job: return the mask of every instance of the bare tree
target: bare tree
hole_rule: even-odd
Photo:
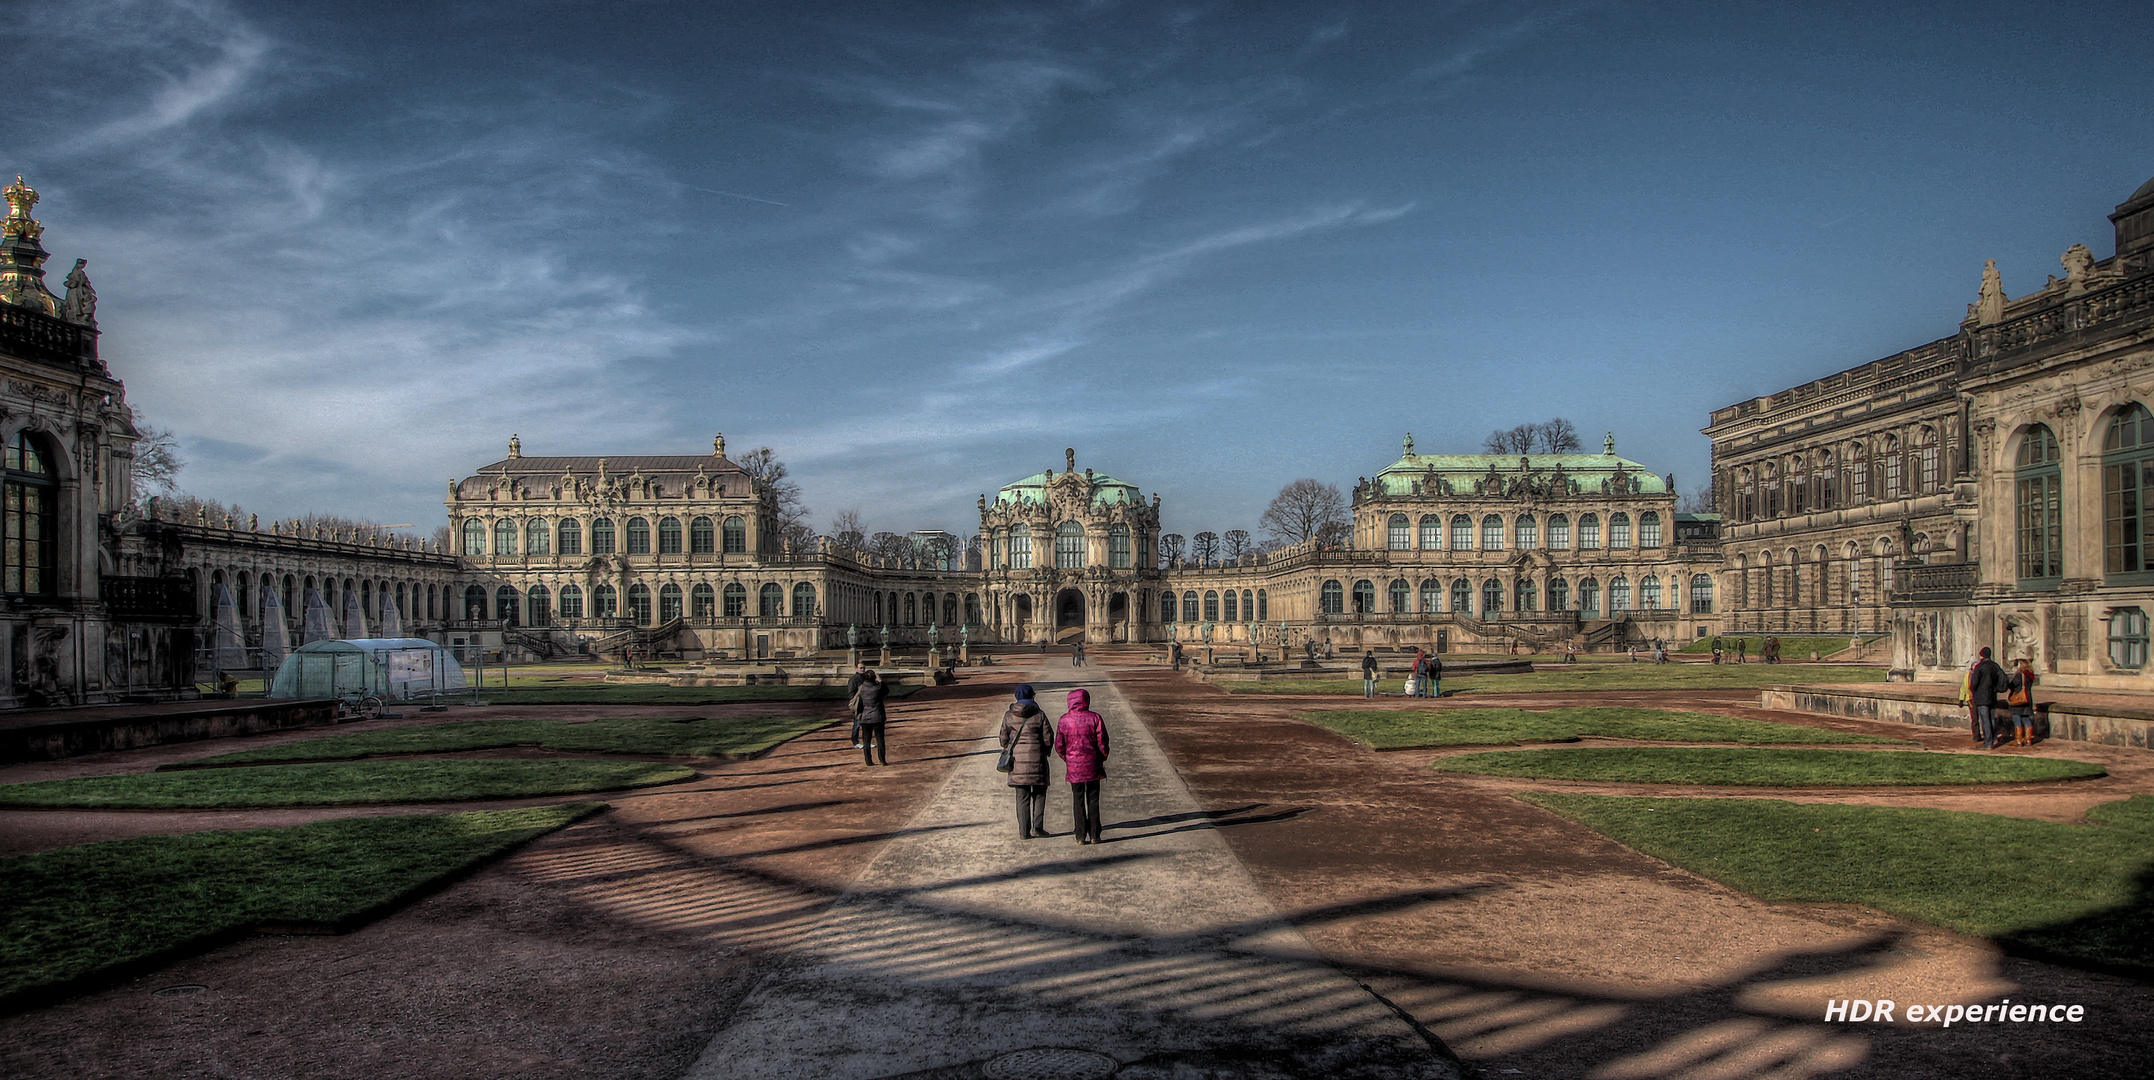
[[[1221,534],[1221,555],[1224,560],[1237,563],[1244,557],[1252,553],[1252,540],[1249,531],[1240,529],[1231,529]]]
[[[1535,431],[1540,452],[1551,454],[1573,453],[1580,449],[1581,443],[1575,426],[1566,418],[1556,417],[1537,425]]]
[[[1317,538],[1319,532],[1332,523],[1345,528],[1348,522],[1345,498],[1337,487],[1309,477],[1296,480],[1282,488],[1260,519],[1259,524],[1273,538],[1284,544],[1296,544]]]
[[[878,531],[867,540],[867,550],[872,554],[881,558],[887,564],[909,569],[917,567],[917,550],[909,537],[889,531]]]
[[[959,550],[956,538],[946,533],[926,538],[919,544],[923,568],[938,569],[949,569]]]
[[[1313,538],[1320,547],[1333,548],[1341,548],[1349,546],[1352,538],[1351,523],[1343,519],[1326,522],[1320,526]]]
[[[1199,567],[1215,565],[1220,551],[1220,538],[1216,532],[1202,531],[1190,537],[1190,555]]]
[[[1708,483],[1698,487],[1691,493],[1680,498],[1678,502],[1677,510],[1684,513],[1707,514],[1716,512],[1715,493],[1712,485]]]
[[[176,438],[169,430],[157,428],[141,421],[138,414],[136,421],[137,439],[133,448],[132,478],[138,490],[154,495],[167,495],[176,491],[176,478],[185,463],[178,453]]]
[[[1168,533],[1160,536],[1159,542],[1161,566],[1169,568],[1179,566],[1183,554],[1186,549],[1186,539],[1180,534]]]
[[[803,501],[801,485],[789,478],[789,470],[770,446],[762,446],[754,449],[733,461],[762,489],[770,493],[776,512],[778,533],[782,539],[792,542],[796,550],[804,546],[802,541],[811,542],[815,534],[808,522],[808,510]]]
[[[845,552],[858,554],[867,551],[867,537],[859,510],[854,507],[838,513],[832,520],[829,535],[833,547]]]
[[[1485,453],[1497,455],[1505,455],[1509,453],[1510,442],[1509,433],[1501,429],[1492,430],[1484,440],[1483,449]]]

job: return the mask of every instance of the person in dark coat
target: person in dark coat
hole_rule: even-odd
[[[863,673],[862,682],[854,697],[856,720],[865,765],[887,765],[885,727],[887,718],[884,704],[888,689],[875,670],[869,669]]]
[[[1438,654],[1430,653],[1426,661],[1426,686],[1427,696],[1434,698],[1441,698],[1441,681],[1443,669],[1443,664]]]
[[[1997,698],[2005,691],[2007,678],[2002,668],[1991,659],[1991,648],[1984,647],[1979,650],[1979,658],[1970,676],[1970,699],[1979,719],[1986,748],[1994,749],[2002,736]]]
[[[851,741],[853,748],[860,748],[861,746],[856,695],[860,686],[872,669],[864,659],[857,665],[854,673],[848,679],[848,702],[852,704],[855,719],[852,726]]]
[[[1372,650],[1367,650],[1361,661],[1361,671],[1364,682],[1364,698],[1373,698],[1375,694],[1379,671],[1379,665]]]
[[[1024,683],[1015,689],[1015,700],[1007,707],[1000,730],[1000,745],[1011,750],[1013,763],[1008,782],[1014,792],[1019,840],[1048,836],[1044,823],[1047,790],[1050,782],[1048,757],[1054,747],[1055,735],[1054,726],[1035,702],[1033,686]]]
[[[1089,694],[1083,688],[1068,692],[1069,710],[1058,720],[1055,738],[1055,752],[1065,761],[1065,777],[1071,786],[1076,840],[1080,844],[1098,844],[1101,832],[1100,781],[1105,776],[1104,762],[1109,752],[1109,741],[1103,718],[1089,710]]]

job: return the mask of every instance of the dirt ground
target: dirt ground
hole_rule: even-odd
[[[2154,986],[2002,955],[1990,944],[1847,905],[1768,904],[1646,857],[1508,795],[1529,787],[1642,792],[1643,786],[1553,784],[1439,773],[1425,767],[1437,751],[1376,752],[1289,717],[1361,699],[1234,697],[1156,666],[1116,666],[1098,650],[1094,668],[1119,682],[1262,888],[1330,958],[1433,1030],[1483,1076],[1758,1077],[2140,1076],[2154,1056]],[[1023,670],[967,669],[959,683],[892,704],[890,768],[862,767],[842,727],[823,728],[755,760],[707,765],[688,783],[604,797],[614,810],[545,838],[406,909],[343,937],[251,937],[112,987],[0,1020],[0,1075],[12,1077],[675,1077],[687,1068],[772,958],[898,833],[954,766],[986,768],[993,741],[977,738]],[[2088,806],[2154,788],[2154,753],[2054,743],[2032,751],[2102,762],[2113,775],[2093,781],[1982,789],[1812,790],[1773,797],[1939,806],[2076,821]],[[0,811],[0,854],[144,833],[278,824],[411,808],[198,813]],[[1818,1022],[1827,997],[1944,1004],[1997,998],[2087,1006],[2082,1024],[1925,1028]],[[1647,703],[1915,738],[1936,749],[1963,750],[1964,734],[1757,710],[1754,691],[1475,697],[1446,705]],[[0,783],[141,769],[320,731],[175,746],[0,769]],[[703,715],[840,708],[806,703],[782,706],[505,707],[450,712],[451,720],[496,715]]]

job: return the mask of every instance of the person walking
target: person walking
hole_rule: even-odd
[[[2007,698],[2015,731],[2014,746],[2034,746],[2035,715],[2032,689],[2038,679],[2029,658],[2020,658],[2016,663],[2016,670],[2009,676]]]
[[[1427,658],[1426,667],[1427,671],[1425,681],[1427,696],[1434,698],[1441,698],[1441,689],[1440,685],[1443,669],[1443,665],[1439,655],[1431,653]]]
[[[1089,710],[1089,692],[1081,688],[1070,690],[1068,697],[1069,710],[1057,721],[1053,750],[1065,761],[1065,778],[1071,787],[1075,837],[1078,844],[1098,844],[1101,832],[1100,781],[1105,777],[1104,762],[1109,754],[1109,738],[1102,717]]]
[[[1415,697],[1428,697],[1428,656],[1425,651],[1417,647],[1415,658],[1413,662],[1412,674],[1415,684]]]
[[[1983,743],[1987,749],[1994,749],[2003,735],[1998,708],[1998,696],[2005,691],[2007,678],[2002,668],[1991,659],[1991,648],[1984,647],[1979,650],[1979,658],[1970,678],[1970,698],[1979,718]]]
[[[1747,664],[1747,637],[1739,637],[1737,644],[1737,663],[1740,665]]]
[[[1036,705],[1033,686],[1024,683],[1016,688],[1014,701],[1007,707],[1000,730],[1000,745],[1012,753],[1012,765],[1008,782],[1014,793],[1019,840],[1048,836],[1044,823],[1047,790],[1050,781],[1048,759],[1054,743],[1054,730],[1044,712]]]
[[[851,733],[852,748],[861,749],[860,727],[858,712],[857,694],[860,686],[865,680],[867,674],[872,670],[866,661],[862,660],[856,666],[855,672],[848,679],[848,701],[850,709],[854,715]]]
[[[1086,666],[1087,660],[1083,641],[1072,641],[1072,667],[1079,667]]]
[[[1979,656],[1969,662],[1963,673],[1959,694],[1959,704],[1967,710],[1969,722],[1971,743],[1979,744],[1983,741],[1980,716],[1973,703],[1972,696],[1972,685],[1974,674],[1982,661]]]
[[[862,682],[854,697],[856,722],[865,765],[887,765],[885,728],[887,719],[884,705],[888,687],[882,683],[877,672],[871,668],[863,673]]]
[[[1375,695],[1379,666],[1372,649],[1366,651],[1361,663],[1361,671],[1364,682],[1364,699],[1372,699]]]

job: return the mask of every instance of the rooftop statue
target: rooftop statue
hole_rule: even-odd
[[[74,267],[62,282],[67,290],[60,314],[69,321],[84,325],[94,326],[97,295],[84,270],[87,260],[78,258]]]

